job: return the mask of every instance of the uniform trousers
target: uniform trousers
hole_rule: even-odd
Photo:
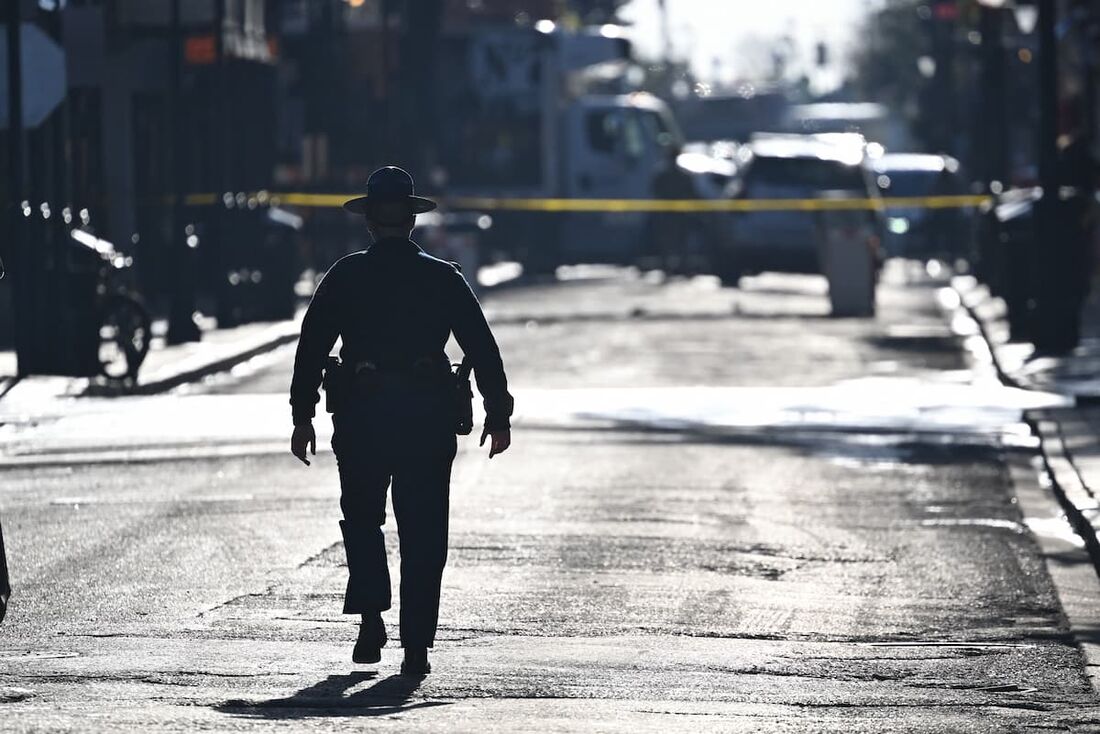
[[[456,452],[453,391],[444,383],[398,373],[373,375],[367,384],[357,384],[345,404],[334,413],[333,449],[337,459],[341,488],[342,528],[349,572],[343,612],[347,614],[374,614],[391,608],[391,585],[383,529],[385,523],[387,489],[392,488],[392,503],[398,528],[401,571],[400,592],[400,635],[402,647],[432,647],[437,627],[442,574],[447,560],[450,475]]]

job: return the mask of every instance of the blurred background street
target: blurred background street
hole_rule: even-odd
[[[706,0],[9,0],[0,17],[0,190],[5,207],[0,252],[0,553],[12,591],[0,629],[0,730],[334,730],[348,727],[440,731],[1100,731],[1099,667],[1100,301],[1095,294],[1100,9],[1085,0],[777,0],[765,6]],[[290,455],[289,385],[302,314],[320,278],[337,259],[370,244],[363,220],[339,208],[381,164],[404,166],[440,210],[419,217],[414,238],[428,253],[461,264],[498,338],[516,401],[512,450],[489,461],[473,437],[460,439],[452,486],[451,544],[432,676],[399,677],[396,643],[373,668],[349,662],[356,626],[340,610],[347,577],[329,416],[318,415],[319,455],[308,469]],[[396,569],[396,527],[386,527]]]

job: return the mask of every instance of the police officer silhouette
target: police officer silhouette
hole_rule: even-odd
[[[330,385],[335,375],[324,376],[334,430],[332,445],[337,459],[341,489],[342,528],[349,574],[343,612],[362,616],[352,661],[359,663],[379,662],[387,637],[381,613],[391,607],[391,589],[383,532],[387,489],[392,487],[392,502],[398,526],[401,572],[400,595],[400,640],[404,651],[403,674],[420,675],[430,672],[426,651],[433,646],[437,626],[441,579],[446,559],[451,465],[456,454],[455,384],[444,348],[452,333],[472,366],[487,414],[480,445],[490,438],[490,459],[510,446],[510,418],[513,406],[499,350],[478,302],[457,266],[427,255],[410,238],[417,214],[433,210],[436,203],[414,195],[413,180],[404,170],[391,166],[374,171],[367,184],[367,194],[344,203],[346,211],[364,216],[373,241],[368,249],[342,257],[326,274],[316,291],[303,321],[290,393],[294,424],[291,452],[308,466],[307,451],[316,454],[316,438],[312,422],[330,352],[338,336],[342,339],[339,392]]]

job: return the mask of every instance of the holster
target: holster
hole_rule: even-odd
[[[454,397],[455,403],[455,435],[469,435],[473,429],[473,393],[470,379],[471,371],[471,366],[468,359],[463,359],[462,363],[458,365],[453,375],[455,383]]]
[[[337,357],[329,356],[326,364],[322,384],[325,393],[326,403],[326,411],[330,413],[337,413],[342,406],[346,405],[350,398],[354,376],[351,371]]]

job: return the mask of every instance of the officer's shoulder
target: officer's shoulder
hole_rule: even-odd
[[[343,277],[343,274],[355,271],[364,266],[366,262],[365,256],[367,251],[358,251],[343,256],[336,261],[329,269],[324,278],[331,278],[335,279]]]
[[[365,251],[359,251],[341,257],[327,270],[318,287],[318,293],[323,292],[335,287],[339,287],[340,283],[346,281],[348,276],[361,268],[364,263],[363,255],[365,255]]]
[[[420,255],[422,261],[427,265],[440,273],[445,275],[462,273],[462,268],[457,262],[449,261],[438,258],[427,253],[421,252]]]
[[[364,263],[368,250],[361,250],[344,255],[331,266],[329,273],[338,269],[346,269],[358,266]]]

